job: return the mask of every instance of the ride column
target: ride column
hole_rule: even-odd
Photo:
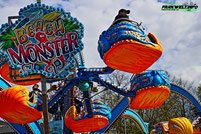
[[[46,83],[46,79],[44,75],[41,75],[41,79],[42,91],[42,103],[43,101],[42,105],[43,113],[43,118],[44,132],[45,134],[49,134],[49,128],[48,117],[48,113],[47,100],[47,96]]]
[[[72,98],[74,90],[72,87],[68,92],[64,94],[64,113],[63,117],[65,117],[65,114],[69,108],[73,105],[73,99]],[[73,132],[69,129],[68,129],[65,124],[64,122],[64,127],[63,134],[73,134]]]
[[[80,81],[79,84],[79,91],[80,89],[83,93],[84,103],[87,114],[88,119],[89,118],[92,118],[93,116],[92,99],[91,101],[89,90],[90,87],[88,82],[84,81]]]
[[[64,94],[64,105],[63,112],[64,110],[63,115],[63,120],[65,118],[65,114],[69,108],[73,105],[74,101],[73,103],[74,91],[74,87],[72,88],[67,92]],[[63,134],[74,134],[72,133],[74,132],[69,129],[68,128],[65,124],[64,122],[63,127]],[[74,72],[73,77],[77,76],[75,75],[76,71],[74,69],[73,74]]]

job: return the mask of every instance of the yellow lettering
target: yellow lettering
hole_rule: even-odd
[[[55,35],[58,35],[58,32],[62,32],[60,33],[64,34],[64,30],[65,32],[63,24],[63,20],[59,19],[61,20],[58,20],[58,22],[54,21],[53,24]]]
[[[18,29],[14,30],[14,31],[20,44],[22,44],[26,42],[27,40],[27,35],[26,37],[25,33],[23,29]]]
[[[37,20],[35,24],[35,28],[36,32],[39,31],[42,31],[43,29],[43,21],[41,20]],[[38,30],[38,29],[39,29],[40,30]]]
[[[53,28],[51,23],[49,22],[47,23],[45,23],[45,27],[44,28],[45,32],[47,35],[51,35],[53,32]]]
[[[26,28],[27,32],[30,37],[34,37],[35,33],[34,34],[34,29],[33,24],[29,24]]]

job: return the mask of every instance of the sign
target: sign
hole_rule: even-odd
[[[44,5],[45,4],[35,3],[37,4],[32,4],[25,7],[18,12],[20,16],[16,22],[12,25],[4,24],[0,30],[0,57],[4,57],[4,60],[0,64],[7,62],[11,68],[16,68],[19,72],[21,77],[25,77],[31,74],[42,74],[50,78],[54,78],[57,77],[61,78],[66,77],[69,73],[70,69],[74,68],[75,64],[74,56],[84,48],[83,44],[81,40],[83,36],[84,27],[77,19],[68,14],[62,9]]]
[[[62,134],[63,134],[63,129],[64,123],[63,125],[64,121],[62,120],[55,120],[57,121],[53,121],[49,122],[50,130],[50,134],[59,134],[57,133]]]

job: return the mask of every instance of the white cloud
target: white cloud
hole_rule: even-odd
[[[139,22],[143,21],[143,25],[147,28],[147,32],[152,32],[158,37],[162,44],[164,51],[163,55],[150,69],[159,69],[166,70],[175,75],[179,75],[186,80],[195,81],[196,85],[200,84],[201,74],[201,58],[200,54],[201,48],[200,41],[201,43],[201,29],[200,31],[201,23],[200,19],[201,15],[201,2],[195,1],[198,6],[198,10],[194,12],[168,11],[161,11],[162,3],[158,3],[157,1],[141,0],[130,1],[114,0],[86,0],[82,1],[78,0],[71,0],[67,1],[57,0],[42,0],[42,2],[48,5],[57,6],[62,6],[65,11],[70,11],[73,17],[75,17],[84,24],[85,28],[85,34],[83,40],[85,46],[84,53],[85,58],[87,67],[92,67],[105,66],[102,60],[101,60],[97,51],[97,43],[99,36],[103,30],[106,30],[112,22],[117,13],[119,9],[124,8],[131,10],[130,18]],[[1,15],[0,24],[7,22],[7,16],[12,16],[18,14],[19,9],[37,0],[25,1],[17,0],[13,1],[9,0],[8,1],[0,0],[0,11]],[[187,0],[183,2],[187,2]]]

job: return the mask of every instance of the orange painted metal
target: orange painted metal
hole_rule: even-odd
[[[168,87],[164,86],[159,86],[161,87],[150,87],[150,88],[148,87],[143,89],[139,89],[136,94],[136,95],[133,99],[130,105],[130,108],[135,109],[143,109],[156,108],[162,105],[168,97],[170,93],[170,89]]]
[[[0,117],[10,122],[18,124],[23,124],[33,122],[39,120],[41,117],[42,119],[42,113],[37,110],[34,108],[28,105],[28,103],[32,104],[34,103],[29,102],[29,92],[27,88],[23,86],[14,86],[9,88],[8,88],[0,92],[0,106],[1,108],[0,113]]]
[[[5,80],[14,84],[20,85],[24,85],[26,86],[35,84],[41,81],[39,80],[32,80],[35,79],[40,79],[40,76],[29,76],[25,78],[22,78],[18,76],[16,79],[24,82],[15,82],[12,80],[10,75],[9,74],[9,64],[7,62],[1,67],[0,72],[0,74]],[[19,72],[16,68],[16,75],[19,75]],[[10,73],[14,74],[14,69],[10,70],[13,71]],[[30,81],[25,81],[28,80]]]
[[[104,60],[105,64],[112,68],[123,71],[131,73],[139,73],[145,70],[151,66],[162,54],[162,49],[161,44],[157,38],[151,33],[150,34],[149,32],[148,37],[152,37],[155,43],[154,46],[150,44],[144,44],[134,40],[128,40],[130,39],[120,41],[113,44],[112,48],[109,49],[104,56]]]
[[[92,118],[88,118],[77,120],[75,120],[81,117],[77,115],[76,114],[76,108],[75,106],[71,106],[67,112],[66,111],[65,120],[65,125],[71,130],[76,133],[80,133],[89,132],[101,129],[107,126],[108,122],[109,123],[107,118],[103,116],[99,115],[93,115],[93,117]]]

